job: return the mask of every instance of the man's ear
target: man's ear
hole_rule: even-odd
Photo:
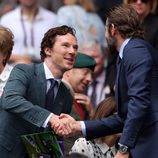
[[[50,56],[51,54],[51,49],[47,47],[47,48],[44,49],[46,55]]]
[[[111,24],[111,34],[112,36],[116,35],[117,31],[117,29],[115,25],[113,24]]]

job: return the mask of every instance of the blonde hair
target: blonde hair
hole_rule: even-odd
[[[84,8],[87,12],[96,12],[96,9],[94,4],[94,0],[66,0],[65,3],[65,5],[75,5],[73,4],[79,5]]]
[[[96,8],[94,4],[94,0],[75,0],[77,1],[77,5],[78,4],[84,8],[87,12],[96,12]]]
[[[65,5],[70,5],[77,4],[77,0],[67,0],[63,3],[65,3]]]
[[[150,13],[155,14],[156,13],[157,5],[157,0],[149,0],[149,2],[151,5]],[[130,0],[123,0],[124,5],[125,4],[129,4],[130,2]]]

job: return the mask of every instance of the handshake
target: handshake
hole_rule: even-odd
[[[60,114],[60,116],[53,114],[50,119],[49,122],[51,126],[51,127],[56,134],[60,136],[64,136],[67,137],[72,136],[77,133],[81,132],[82,130],[80,122],[75,120],[74,118],[67,114]]]

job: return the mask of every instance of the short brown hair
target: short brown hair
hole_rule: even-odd
[[[116,112],[116,105],[115,98],[113,97],[109,97],[100,102],[98,106],[95,111],[94,117],[92,119],[96,120],[101,119],[105,117],[107,117],[111,115],[115,112]]]
[[[116,105],[115,98],[113,97],[109,97],[100,102],[98,106],[95,111],[95,113],[92,119],[95,120],[99,120],[105,117],[107,117],[115,113],[116,111]],[[104,137],[99,137],[101,138],[97,138],[96,141],[99,142],[104,142]]]
[[[2,26],[0,26],[0,50],[3,55],[7,57],[3,60],[3,65],[5,66],[9,59],[11,55],[14,43],[13,39],[14,39],[13,33],[7,28],[6,28]]]
[[[133,8],[131,5],[127,4],[121,4],[109,10],[107,13],[108,25],[109,29],[109,31],[112,24],[116,27],[120,34],[123,38],[134,37],[139,37],[144,39],[144,31],[140,21],[139,17],[137,13]]]
[[[41,45],[41,49],[40,53],[42,61],[43,61],[46,56],[44,49],[47,47],[47,48],[51,48],[53,47],[56,40],[56,38],[59,34],[59,36],[65,35],[69,33],[73,35],[75,37],[76,37],[75,34],[75,30],[71,27],[65,25],[61,25],[63,26],[59,26],[54,28],[49,29],[45,34],[42,40]]]

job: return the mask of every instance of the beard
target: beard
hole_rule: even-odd
[[[116,48],[116,41],[113,37],[109,36],[110,37],[106,38],[108,46],[109,53],[112,54],[118,54],[118,52]]]
[[[115,46],[111,45],[108,45],[108,47],[109,53],[113,55],[114,53],[114,55],[117,54],[118,54],[118,52]]]

